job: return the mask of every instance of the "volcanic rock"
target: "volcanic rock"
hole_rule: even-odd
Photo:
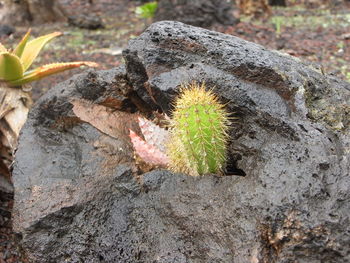
[[[15,201],[14,227],[22,236],[22,245],[32,261],[40,263],[55,262],[233,262],[237,263],[290,262],[350,262],[350,172],[349,83],[325,75],[308,63],[235,37],[186,25],[178,22],[160,22],[152,25],[139,37],[131,41],[124,53],[126,68],[78,75],[50,90],[33,108],[21,136],[14,169]],[[62,120],[75,117],[70,101],[75,98],[100,104],[113,94],[115,100],[135,111],[143,101],[147,109],[158,109],[171,114],[171,105],[180,85],[191,81],[204,82],[216,93],[235,119],[232,125],[227,176],[208,175],[193,177],[164,170],[155,170],[135,177],[133,150],[125,137],[110,137],[88,123],[77,122],[70,125],[59,125]],[[120,94],[122,81],[130,86]],[[132,93],[134,100],[127,98]]]

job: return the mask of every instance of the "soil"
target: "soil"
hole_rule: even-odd
[[[241,16],[241,22],[235,26],[217,26],[212,29],[239,37],[262,45],[270,49],[275,49],[314,63],[324,74],[332,74],[342,79],[350,81],[350,1],[309,1],[309,5],[305,5],[302,0],[290,0],[287,8],[279,7],[273,8],[272,16],[256,18]],[[52,41],[35,62],[34,67],[44,64],[54,62],[87,60],[99,63],[101,70],[115,67],[123,63],[121,52],[127,45],[128,40],[137,36],[151,23],[151,19],[141,19],[135,13],[135,7],[141,4],[141,1],[118,0],[94,0],[92,4],[85,0],[60,0],[70,15],[85,15],[102,18],[104,29],[90,30],[70,26],[66,23],[49,24],[32,26],[32,35],[37,36],[56,31],[62,31],[64,35]],[[16,235],[12,232],[10,218],[13,200],[13,196],[0,197],[0,263],[21,262],[27,262],[21,250],[16,244]],[[59,82],[77,73],[82,72],[83,69],[75,69],[33,83],[33,99],[36,100],[49,89]],[[13,47],[21,38],[27,30],[27,27],[17,27],[16,32],[9,37],[0,39],[1,43],[8,47]]]

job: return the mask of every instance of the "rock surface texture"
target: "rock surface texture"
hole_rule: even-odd
[[[189,26],[178,22],[160,22],[154,24],[139,37],[131,41],[124,53],[127,67],[116,70],[86,73],[60,84],[43,96],[33,109],[21,137],[14,170],[15,197],[14,227],[22,236],[23,247],[33,262],[126,262],[199,263],[206,262],[265,263],[276,262],[283,263],[350,262],[350,130],[349,126],[350,98],[349,84],[323,74],[315,68],[292,57],[268,50],[258,45],[230,36]],[[242,176],[214,176],[192,177],[163,170],[150,171],[137,178],[134,174],[133,150],[127,138],[121,135],[109,136],[87,123],[78,121],[72,110],[71,99],[83,99],[92,103],[134,112],[137,108],[146,113],[157,108],[169,113],[172,101],[180,84],[188,81],[205,81],[222,100],[237,119],[232,126],[228,171]]]

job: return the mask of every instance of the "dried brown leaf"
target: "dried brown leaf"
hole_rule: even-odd
[[[29,93],[26,92],[19,88],[11,88],[7,86],[5,82],[0,82],[0,174],[10,182],[10,176],[9,167],[13,160],[13,153],[16,147],[18,142],[18,138],[20,131],[27,119],[27,117],[32,101]]]
[[[120,111],[114,111],[111,109],[101,105],[93,104],[85,100],[72,100],[74,114],[82,120],[89,123],[96,128],[102,132],[112,137],[117,138],[123,137],[128,139],[129,129],[132,129],[140,134],[140,129],[138,124],[137,115],[129,113]]]
[[[16,147],[19,134],[21,129],[26,121],[29,110],[32,104],[32,101],[29,93],[25,92],[21,89],[17,88],[12,88],[8,87],[5,83],[0,83],[0,133],[4,135],[7,141],[2,144],[7,145],[8,143],[12,150]]]

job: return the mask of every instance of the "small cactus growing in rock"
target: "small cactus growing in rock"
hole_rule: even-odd
[[[227,130],[230,122],[229,121],[228,113],[224,110],[224,105],[219,103],[218,98],[210,91],[206,91],[204,83],[200,85],[195,82],[186,86],[181,87],[180,94],[176,101],[175,100],[173,115],[171,122],[171,136],[167,152],[170,159],[169,167],[176,172],[183,172],[195,176],[211,173],[221,174],[223,170],[226,160],[226,155],[228,140]]]

